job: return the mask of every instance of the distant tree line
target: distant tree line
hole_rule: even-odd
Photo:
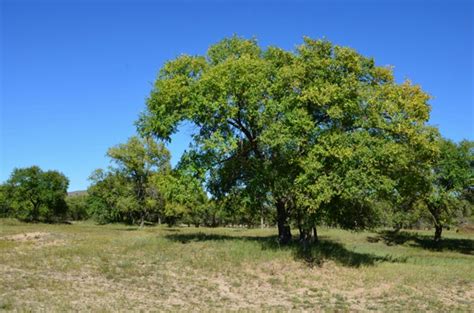
[[[261,49],[255,41],[232,36],[212,46],[204,56],[181,56],[166,63],[160,72],[137,124],[139,135],[107,150],[113,166],[94,171],[90,177],[91,185],[85,194],[66,197],[67,178],[57,172],[43,172],[37,167],[16,170],[0,190],[0,214],[30,221],[48,221],[64,216],[71,219],[94,219],[100,223],[156,224],[163,223],[213,226],[224,225],[276,225],[281,244],[292,240],[292,229],[298,229],[300,241],[316,241],[318,224],[356,230],[384,226],[399,229],[412,226],[423,221],[431,223],[435,229],[434,240],[439,241],[444,227],[454,224],[471,213],[474,195],[474,145],[472,141],[453,142],[442,138],[436,128],[426,124],[430,114],[429,97],[420,87],[409,82],[396,83],[391,68],[376,66],[374,61],[349,48],[336,46],[327,41],[307,39],[293,52],[276,47]],[[173,169],[170,163],[170,154],[165,145],[183,122],[193,125],[192,145]]]

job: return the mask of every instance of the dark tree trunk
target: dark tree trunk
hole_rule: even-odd
[[[286,244],[290,242],[291,240],[291,231],[290,226],[288,222],[288,216],[284,201],[282,199],[278,199],[276,203],[277,213],[277,218],[278,234],[279,242],[282,244]]]
[[[312,241],[314,242],[318,242],[319,240],[316,226],[313,226],[312,230],[313,232]]]
[[[148,214],[147,210],[143,210],[145,211],[140,212],[140,228],[143,228],[146,220],[148,218]],[[142,208],[144,206],[143,204]]]
[[[304,229],[301,224],[298,224],[299,233],[300,235],[300,239],[299,237],[300,241],[301,241],[305,240],[306,236],[306,233]]]
[[[304,251],[305,249],[306,251],[310,244],[317,242],[318,242],[318,236],[316,226],[314,226],[311,228],[304,228],[300,223],[298,226],[300,234],[300,241],[303,245]]]
[[[442,229],[443,227],[441,222],[440,221],[441,210],[440,210],[439,206],[431,205],[432,206],[428,206],[428,208],[433,218],[433,220],[435,228],[435,232],[434,239],[435,243],[439,243],[441,240]]]
[[[298,231],[299,229],[299,241],[302,242],[307,238],[307,233],[306,229],[303,224],[303,220],[300,212],[297,212],[296,216]]]
[[[437,244],[438,243],[441,241],[442,228],[443,229],[442,225],[438,224],[435,225],[435,231],[434,240]]]

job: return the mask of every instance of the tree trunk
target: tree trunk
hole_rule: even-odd
[[[140,228],[143,228],[145,223],[145,221],[148,216],[148,212],[145,210],[140,213]]]
[[[319,240],[316,226],[313,226],[312,230],[313,232],[312,241],[314,242],[318,242]]]
[[[318,242],[318,236],[316,226],[314,226],[311,228],[304,228],[300,223],[298,226],[300,234],[300,242],[302,243],[305,250],[309,245],[313,243]]]
[[[441,241],[441,237],[442,231],[443,228],[441,224],[436,224],[435,227],[435,231],[434,240],[437,244],[438,243]]]
[[[282,244],[286,244],[290,242],[292,237],[291,232],[290,226],[288,223],[288,216],[284,201],[282,199],[278,199],[276,203],[277,213],[278,238],[280,243]]]
[[[433,221],[435,228],[435,232],[434,239],[435,243],[439,243],[441,240],[442,229],[443,227],[441,221],[440,223],[441,217],[440,219],[441,211],[440,213],[441,210],[439,206],[432,205],[430,206],[429,204],[428,209],[433,217]]]
[[[298,225],[299,234],[300,234],[299,240],[301,241],[305,240],[306,236],[306,235],[305,231],[300,223]]]
[[[260,218],[260,228],[263,229],[264,227],[264,221],[263,212]]]

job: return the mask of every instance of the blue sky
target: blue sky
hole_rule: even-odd
[[[0,181],[6,180],[13,168],[38,165],[45,169],[58,169],[70,178],[70,190],[85,189],[89,184],[87,178],[93,170],[110,164],[105,155],[108,147],[124,141],[135,133],[134,122],[140,112],[158,71],[164,62],[181,54],[203,54],[211,44],[233,34],[257,38],[262,46],[275,45],[291,50],[301,42],[304,35],[316,38],[324,37],[338,44],[352,47],[365,55],[374,57],[378,65],[394,65],[397,81],[409,78],[433,96],[431,123],[438,126],[444,136],[455,140],[474,139],[473,62],[473,1],[374,1],[250,1],[174,2],[152,1],[44,1],[0,0],[0,81]],[[175,136],[170,147],[174,164],[189,142],[189,133],[185,130]]]

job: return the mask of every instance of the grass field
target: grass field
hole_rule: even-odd
[[[474,307],[474,235],[445,232],[443,246],[436,248],[431,245],[431,232],[403,232],[397,236],[387,232],[351,232],[334,229],[319,229],[321,243],[305,251],[297,244],[280,248],[275,238],[276,229],[194,228],[169,228],[162,226],[139,229],[122,225],[97,226],[91,223],[78,223],[70,225],[24,224],[13,220],[0,220],[0,310],[29,311],[171,311],[218,311],[227,310],[262,311],[336,311],[372,310],[381,311],[472,311]]]

